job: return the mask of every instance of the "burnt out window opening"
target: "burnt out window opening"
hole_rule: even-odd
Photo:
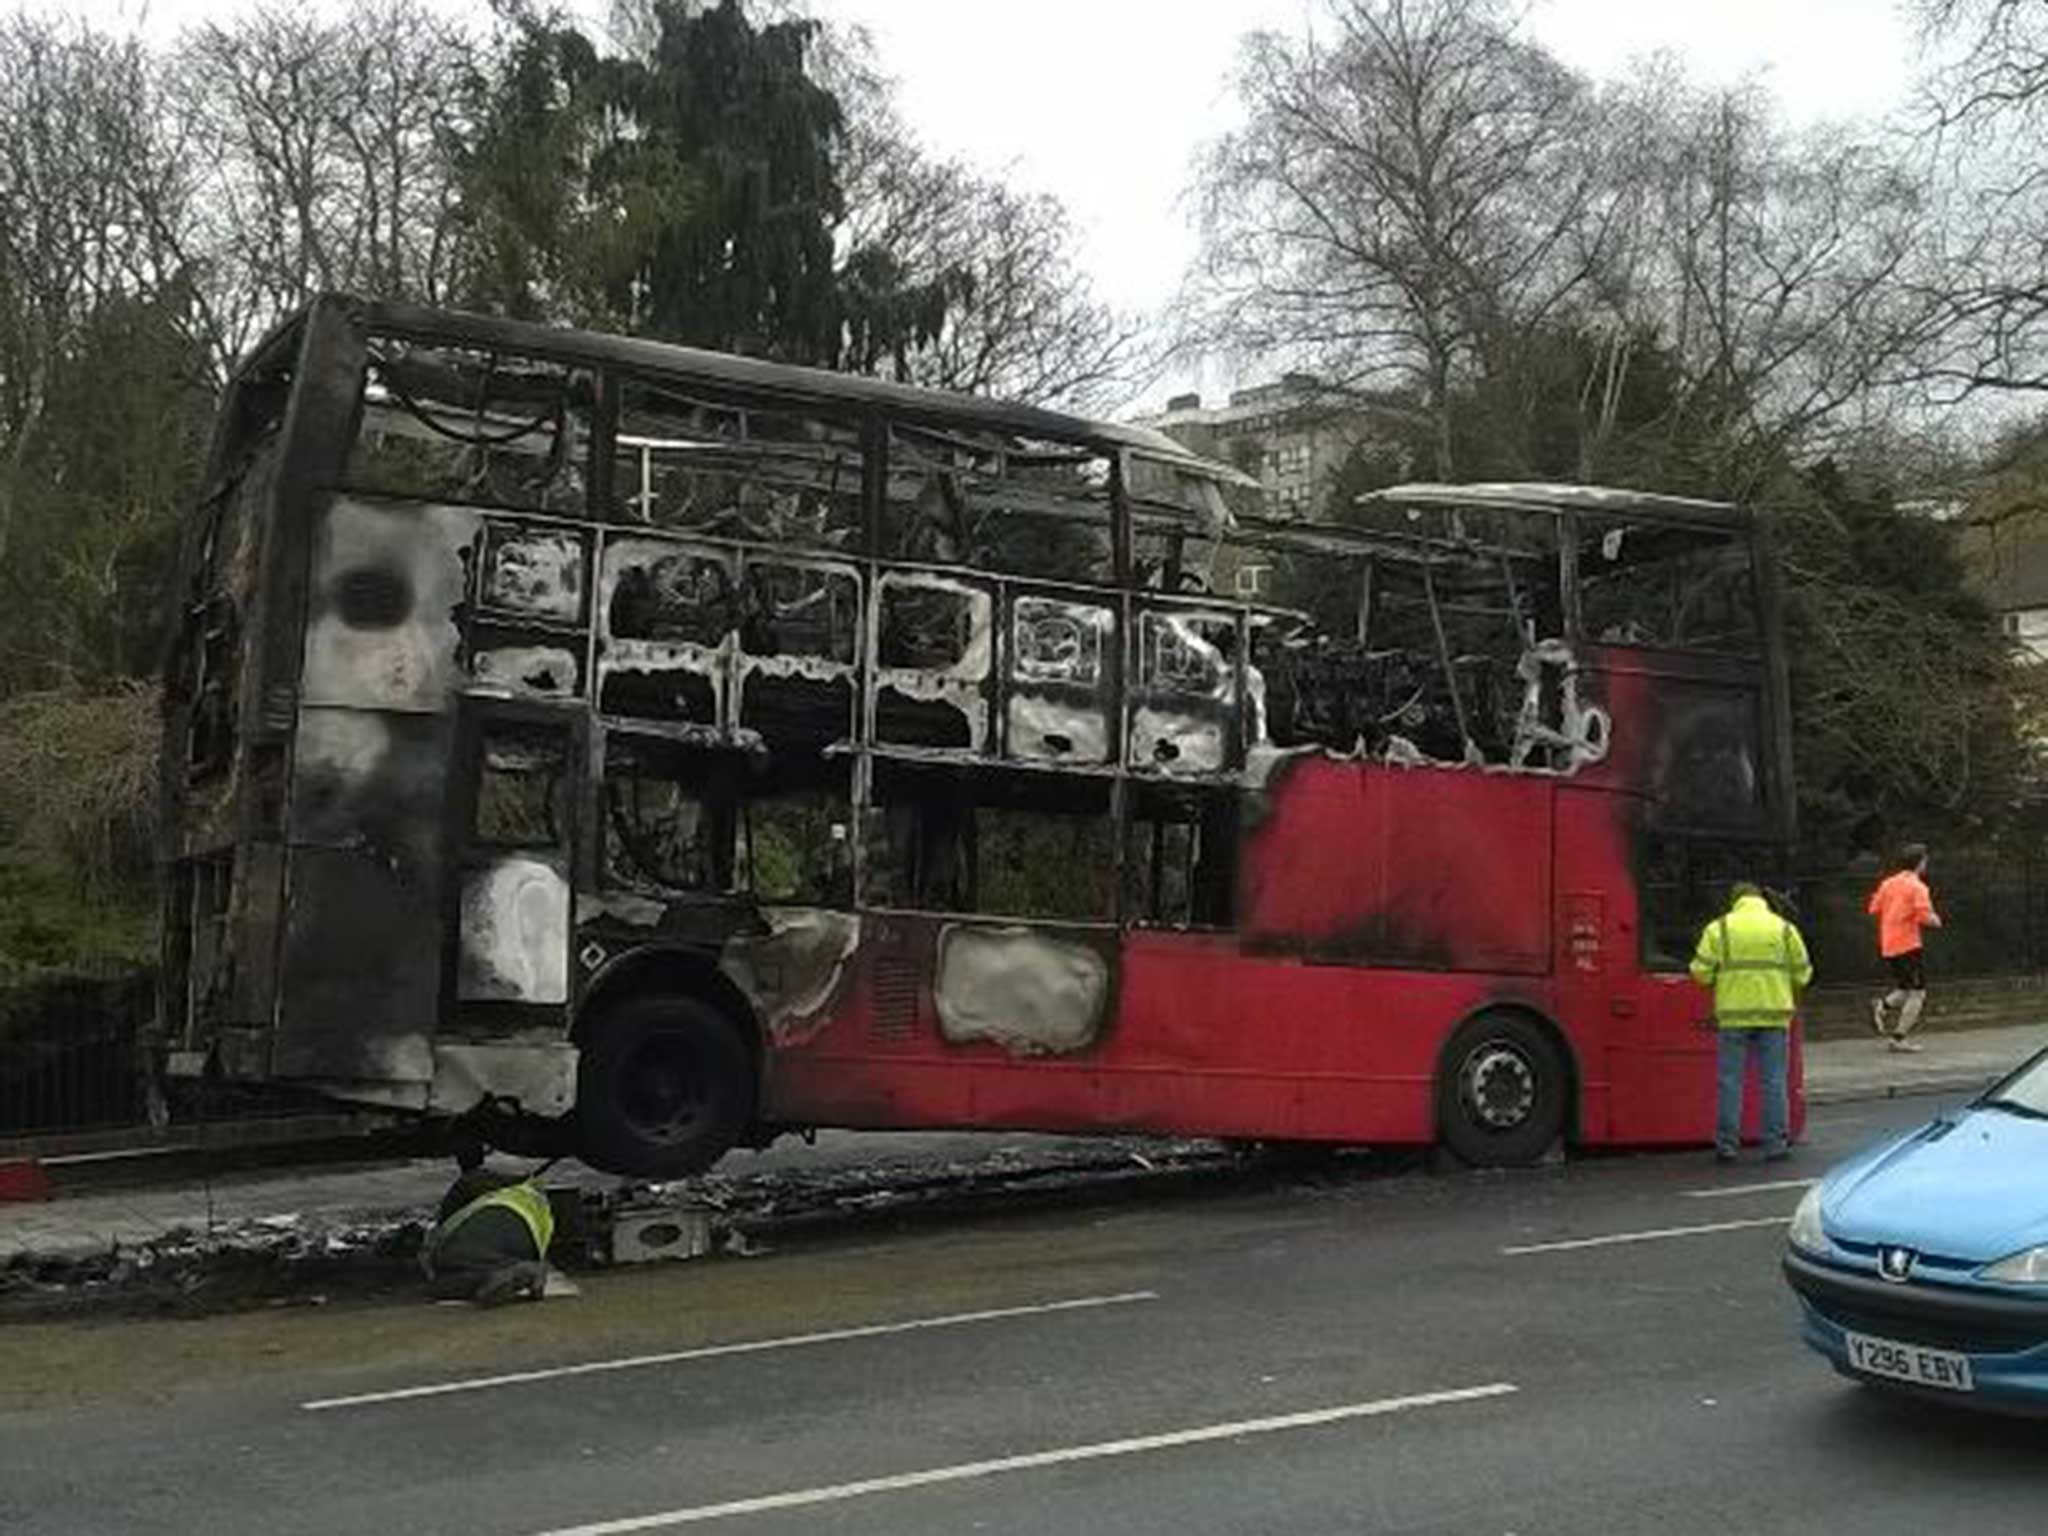
[[[678,545],[643,537],[611,540],[605,548],[600,585],[600,660],[599,709],[605,716],[635,718],[687,727],[715,739],[730,723],[731,674],[729,637],[737,624],[740,592],[737,551]]]
[[[1112,758],[1120,631],[1117,607],[1063,593],[1011,591],[1007,605],[1009,613],[1003,752],[1011,759],[1093,766],[1108,764]]]
[[[716,894],[736,890],[740,786],[745,770],[736,753],[699,751],[672,742],[614,731],[607,734],[600,796],[604,828],[602,864],[606,885],[654,893],[681,892]]]
[[[877,664],[886,669],[944,672],[986,667],[994,603],[987,588],[938,578],[911,578],[884,584],[876,654]]]
[[[484,612],[526,622],[578,629],[584,622],[588,537],[575,529],[494,518],[485,525],[477,594],[479,607]]]
[[[847,764],[798,755],[779,763],[616,731],[608,733],[600,797],[604,816],[605,885],[650,894],[747,894],[766,902],[845,907],[852,902],[852,869],[850,772]]]
[[[344,476],[350,488],[399,496],[576,514],[585,511],[590,407],[594,392],[590,375],[559,364],[457,347],[420,345],[385,339],[373,343],[364,390],[362,418]]]
[[[1372,508],[1373,525],[1352,531],[1349,548],[1289,552],[1275,561],[1275,595],[1294,602],[1308,617],[1302,624],[1266,623],[1254,629],[1254,659],[1269,696],[1267,711],[1274,743],[1452,763],[1473,762],[1524,768],[1569,767],[1571,735],[1562,680],[1542,662],[1569,663],[1552,518],[1491,513],[1465,523],[1441,513],[1409,519],[1402,509]]]
[[[612,638],[709,647],[719,646],[738,621],[738,584],[735,558],[730,552],[669,546],[648,541],[643,545],[613,544],[608,553],[607,632]]]
[[[739,808],[739,831],[743,846],[742,864],[748,890],[762,902],[846,908],[853,904],[852,820],[849,772],[845,764],[799,760],[797,776],[778,781],[751,776]]]
[[[1137,925],[1182,928],[1227,929],[1233,925],[1240,801],[1235,790],[1183,790],[1147,784],[1132,791],[1123,868],[1123,916]]]
[[[583,699],[587,647],[588,536],[575,528],[494,517],[485,523],[473,563],[472,600],[465,607],[463,663],[477,690],[512,697],[563,702]]]
[[[1582,622],[1586,638],[1603,644],[1753,655],[1758,652],[1760,634],[1748,543],[1732,533],[1633,524],[1621,519],[1582,517],[1577,558]]]
[[[1130,585],[1138,589],[1174,593],[1242,595],[1238,574],[1256,562],[1229,539],[1235,519],[1222,487],[1213,478],[1147,455],[1134,453],[1125,458],[1125,488],[1133,529]]]
[[[863,648],[861,577],[852,566],[748,557],[741,571],[735,716],[740,733],[764,743],[771,752],[802,753],[849,745],[855,740],[860,659]]]
[[[1647,758],[1647,812],[1652,824],[1662,832],[1751,836],[1764,832],[1769,803],[1764,765],[1762,701],[1753,689],[1714,683],[1670,680],[1662,689]]]
[[[612,538],[602,559],[599,706],[605,715],[683,725],[738,744],[807,751],[852,742],[863,642],[861,577],[856,565],[708,545],[679,545],[649,536]]]
[[[864,906],[1081,923],[1106,923],[1116,917],[1114,792],[1108,779],[968,769],[878,761],[868,816]]]
[[[1257,701],[1249,713],[1254,734],[1263,730],[1264,679],[1255,680],[1246,672],[1245,619],[1240,610],[1177,606],[1146,608],[1137,617],[1137,684],[1131,701],[1127,757],[1130,767],[1173,775],[1225,773],[1242,763],[1246,720],[1238,705],[1249,694]]]
[[[927,573],[891,572],[877,580],[872,737],[875,746],[980,753],[990,742],[997,603],[993,584]]]
[[[1650,830],[1638,838],[1641,963],[1651,971],[1682,972],[1687,968],[1702,927],[1727,907],[1730,887],[1737,880],[1755,881],[1774,893],[1783,884],[1787,865],[1782,846],[1773,843],[1664,833]]]
[[[619,428],[614,442],[613,513],[619,521],[777,547],[852,552],[860,545],[865,458],[858,424],[786,408],[741,404],[630,379],[623,386]]]
[[[1427,561],[1407,567],[1382,562],[1367,653],[1387,658],[1396,698],[1386,702],[1398,712],[1387,729],[1430,759],[1505,763],[1512,759],[1524,692],[1519,667],[1530,646],[1530,628],[1507,576],[1512,567]]]
[[[254,564],[250,554],[264,546],[280,431],[290,396],[293,373],[285,362],[244,372],[231,386],[228,418],[210,474],[210,487],[190,537],[196,543],[186,553],[184,602],[171,669],[174,694],[181,691],[188,702],[185,748],[186,782],[196,785],[225,775],[233,759],[238,723],[237,699],[242,651],[243,605],[250,595],[236,580],[237,572]],[[296,338],[277,350],[286,357],[297,353]]]
[[[744,567],[739,639],[743,653],[766,660],[812,658],[834,666],[849,667],[857,662],[860,643],[860,583],[853,568],[753,558]]]
[[[215,596],[196,609],[185,621],[193,667],[186,770],[188,782],[199,783],[225,774],[232,760],[236,731],[236,668],[240,655],[239,616],[235,603],[227,596]]]
[[[1058,582],[1110,585],[1115,581],[1111,520],[1112,460],[1088,448],[994,433],[944,432],[898,424],[889,428],[880,554],[886,559],[938,566],[954,566]]]
[[[570,819],[571,776],[568,771],[568,736],[565,731],[539,727],[492,724],[482,732],[469,840],[476,846],[496,848],[558,849],[565,846]]]
[[[248,473],[252,461],[275,441],[281,429],[293,389],[295,374],[289,359],[298,353],[297,339],[280,349],[281,358],[268,366],[254,365],[231,384],[227,419],[216,462],[210,467],[210,483],[225,490]]]

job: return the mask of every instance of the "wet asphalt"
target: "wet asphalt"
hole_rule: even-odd
[[[588,1536],[704,1528],[746,1536],[774,1533],[1289,1533],[1894,1532],[2037,1532],[2048,1489],[2048,1426],[1895,1402],[1840,1380],[1795,1340],[1795,1307],[1776,1270],[1797,1180],[1949,1098],[1818,1107],[1792,1164],[1717,1169],[1703,1153],[1597,1158],[1519,1172],[1378,1175],[1359,1163],[1247,1193],[1241,1187],[837,1236],[751,1257],[590,1276],[579,1297],[486,1313],[427,1305],[335,1306],[190,1321],[39,1325],[0,1329],[0,1531],[9,1536],[209,1532]]]

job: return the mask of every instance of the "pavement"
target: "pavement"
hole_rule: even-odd
[[[2048,1024],[1971,1030],[1930,1031],[1916,1037],[1925,1047],[1920,1053],[1895,1053],[1873,1035],[1803,1043],[1806,1093],[1810,1105],[1898,1097],[1982,1086],[2048,1045]]]
[[[1936,1098],[1820,1104],[1791,1166],[1715,1168],[1704,1151],[1586,1159],[1512,1172],[1303,1180],[1268,1190],[984,1217],[874,1238],[786,1248],[773,1257],[598,1272],[577,1299],[486,1312],[424,1305],[290,1309],[192,1320],[20,1325],[6,1330],[0,1385],[0,1530],[11,1536],[358,1536],[608,1536],[707,1527],[741,1536],[1036,1536],[1065,1530],[1130,1536],[1637,1535],[1915,1536],[1965,1520],[1974,1536],[2041,1529],[2041,1426],[1888,1398],[1841,1381],[1797,1341],[1795,1305],[1778,1272],[1785,1223],[1807,1178],[1864,1142],[1930,1113]]]
[[[412,1159],[403,1162],[229,1175],[194,1184],[75,1195],[42,1203],[0,1204],[0,1266],[33,1257],[71,1259],[160,1241],[174,1234],[257,1228],[356,1229],[435,1206],[452,1175],[444,1159]],[[871,1189],[949,1168],[967,1175],[1023,1167],[1076,1166],[1141,1156],[1142,1141],[1122,1137],[1106,1151],[1102,1139],[981,1133],[823,1132],[812,1146],[790,1139],[761,1153],[735,1152],[720,1165],[720,1173],[733,1180],[798,1179],[858,1170]],[[1893,1053],[1873,1037],[1807,1042],[1803,1048],[1808,1102],[1814,1106],[1979,1087],[2048,1043],[2048,1024],[2030,1026],[1930,1033],[1922,1054]],[[608,1187],[617,1181],[565,1163],[549,1175],[550,1182]]]

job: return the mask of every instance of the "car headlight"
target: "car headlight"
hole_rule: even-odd
[[[1788,1231],[1788,1240],[1794,1248],[1810,1254],[1825,1256],[1828,1246],[1821,1219],[1821,1187],[1816,1185],[1808,1190],[1791,1218]]]
[[[1988,1266],[1980,1272],[1981,1278],[2006,1283],[2048,1285],[2048,1244],[2013,1254]]]

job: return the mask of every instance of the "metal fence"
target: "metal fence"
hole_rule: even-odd
[[[1929,960],[1937,975],[1950,979],[2003,977],[2048,971],[2048,867],[2030,846],[1994,853],[1974,852],[1940,860],[1930,870],[1929,885],[1945,926],[1927,938]],[[1743,877],[1759,879],[1798,923],[1812,956],[1818,985],[1862,985],[1885,979],[1867,900],[1885,872],[1874,865],[1774,879],[1767,872],[1742,868]],[[1726,906],[1729,873],[1719,870],[1711,877],[1698,876],[1686,882],[1647,886],[1643,893],[1646,933],[1663,964],[1685,960],[1702,926]]]
[[[145,1032],[154,1009],[154,976],[144,969],[116,968],[94,973],[67,973],[38,977],[0,990],[0,1138],[141,1125],[148,1120],[150,1075],[144,1052]]]
[[[1928,871],[1932,897],[1945,926],[1926,937],[1929,962],[1937,976],[1951,978],[1996,977],[2048,970],[2048,871],[2030,846],[1997,855],[1971,854],[1936,861]],[[1791,891],[1795,914],[1814,956],[1817,980],[1823,983],[1871,983],[1884,978],[1873,921],[1865,907],[1881,873],[1872,869],[1797,878]]]

